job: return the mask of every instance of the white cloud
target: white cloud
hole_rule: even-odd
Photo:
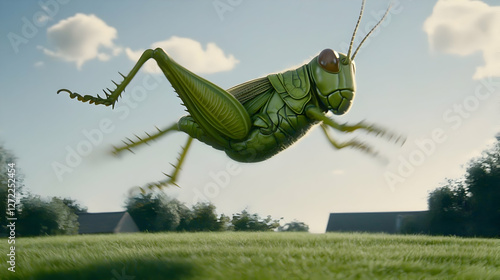
[[[178,63],[193,72],[203,74],[201,73],[207,74],[231,70],[239,61],[232,55],[225,55],[222,49],[221,49],[214,43],[208,43],[205,50],[199,42],[192,39],[173,36],[167,40],[156,42],[151,45],[151,49],[161,48]],[[143,68],[146,72],[155,73],[161,73],[160,69],[154,61],[148,61]],[[129,59],[135,62],[138,60],[143,51],[134,51],[126,47],[125,51]]]
[[[50,56],[61,58],[66,61],[75,62],[79,70],[87,60],[97,59],[105,61],[120,53],[121,49],[113,44],[113,40],[117,37],[117,33],[116,29],[106,24],[104,21],[92,14],[89,15],[78,13],[73,16],[63,20],[48,28],[47,35],[49,42],[55,46],[55,50],[51,50],[43,48],[44,53]],[[103,48],[108,50],[104,53]]]
[[[38,68],[41,67],[45,66],[44,65],[44,62],[42,61],[38,61],[34,63],[34,66]]]
[[[441,52],[463,56],[470,55],[477,52],[481,52],[485,61],[484,65],[477,67],[473,79],[477,80],[490,76],[500,76],[500,6],[490,6],[482,1],[474,0],[439,0],[434,7],[432,15],[425,20],[424,29],[428,36],[431,49]]]

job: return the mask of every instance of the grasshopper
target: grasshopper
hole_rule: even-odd
[[[356,148],[373,155],[377,154],[371,147],[354,139],[346,142],[338,142],[328,132],[329,127],[345,133],[362,130],[384,136],[397,142],[403,142],[402,138],[374,125],[362,122],[352,125],[339,123],[325,115],[329,111],[336,115],[345,114],[351,107],[356,92],[354,58],[363,43],[380,24],[388,14],[390,6],[381,19],[365,37],[351,56],[352,47],[363,13],[365,0],[363,0],[360,13],[352,37],[347,55],[330,49],[325,49],[308,63],[298,68],[248,81],[225,90],[188,70],[174,61],[161,48],[145,50],[127,77],[120,73],[124,80],[119,84],[113,82],[116,86],[115,90],[104,91],[106,98],[78,94],[67,89],[61,89],[56,93],[67,92],[71,98],[97,105],[113,106],[144,63],[150,59],[154,59],[181,99],[189,114],[181,118],[174,124],[142,138],[137,136],[137,141],[130,140],[123,145],[115,148],[114,152],[119,153],[149,142],[174,131],[180,131],[188,134],[188,139],[179,156],[171,174],[166,174],[166,179],[145,185],[148,189],[159,188],[176,183],[179,171],[194,138],[224,152],[232,159],[241,162],[257,162],[265,160],[285,149],[305,134],[312,126],[319,124],[331,144],[337,149],[342,149],[347,147]]]

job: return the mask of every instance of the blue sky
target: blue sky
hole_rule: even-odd
[[[0,141],[18,157],[18,167],[24,175],[27,189],[43,196],[73,197],[88,207],[91,212],[121,210],[129,188],[163,178],[162,172],[168,172],[187,136],[181,133],[172,134],[131,154],[127,153],[118,158],[109,155],[110,147],[131,136],[170,125],[185,114],[168,81],[151,66],[145,67],[130,84],[124,97],[114,108],[84,104],[55,92],[62,87],[84,94],[95,94],[121,80],[117,72],[128,73],[143,50],[155,46],[162,46],[182,65],[224,88],[303,64],[327,47],[345,53],[357,19],[362,1],[111,1],[42,0],[38,1],[0,1],[1,50],[0,81]],[[347,140],[355,137],[373,146],[388,159],[387,165],[356,150],[334,150],[317,126],[291,147],[265,162],[250,164],[234,162],[221,152],[195,141],[189,153],[178,182],[181,188],[168,188],[165,193],[189,204],[208,199],[215,204],[219,213],[232,214],[244,209],[288,221],[295,219],[309,223],[313,232],[323,232],[330,212],[426,210],[428,193],[446,179],[461,176],[467,161],[489,145],[500,130],[499,114],[500,84],[500,40],[497,35],[500,30],[500,8],[493,1],[451,0],[427,1],[393,0],[393,8],[382,25],[365,43],[356,57],[357,94],[351,110],[345,116],[330,116],[341,122],[368,121],[407,136],[407,142],[401,147],[360,131],[349,135],[334,133],[338,139]],[[390,2],[385,1],[367,1],[355,46],[382,15]]]

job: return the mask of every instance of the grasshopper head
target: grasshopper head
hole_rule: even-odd
[[[345,114],[351,106],[354,98],[356,86],[355,79],[355,64],[345,55],[329,49],[325,49],[309,63],[309,69],[312,73],[312,77],[316,86],[316,90],[319,101],[328,109],[337,115]]]
[[[328,49],[324,50],[309,63],[309,68],[316,86],[317,97],[323,106],[337,115],[345,114],[351,106],[353,101],[356,87],[355,80],[355,68],[354,59],[361,46],[369,36],[381,23],[387,15],[391,7],[389,6],[382,18],[377,23],[366,35],[361,41],[351,57],[352,48],[356,34],[358,28],[361,20],[365,4],[365,0],[363,0],[359,17],[352,36],[347,55]]]

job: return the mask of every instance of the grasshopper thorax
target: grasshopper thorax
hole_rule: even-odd
[[[323,107],[337,115],[345,114],[351,106],[354,98],[356,86],[355,81],[355,67],[354,62],[349,59],[345,54],[339,53],[330,49],[325,49],[309,63],[309,69],[316,88],[316,94],[320,103]]]

